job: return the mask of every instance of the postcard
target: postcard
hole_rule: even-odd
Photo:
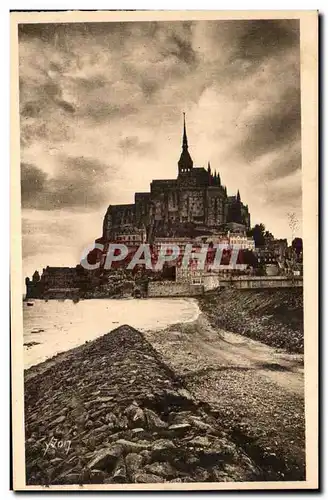
[[[318,13],[314,11],[90,11],[30,12],[11,12],[11,297],[13,489],[20,490],[297,490],[318,488],[318,109]]]

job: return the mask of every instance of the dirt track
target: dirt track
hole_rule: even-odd
[[[207,403],[233,437],[258,464],[267,462],[284,479],[301,479],[304,473],[304,408],[303,385],[303,354],[290,354],[237,334],[213,329],[205,316],[201,315],[194,323],[174,325],[163,331],[145,333],[146,337],[162,355],[165,361],[180,377],[186,387],[198,400]]]

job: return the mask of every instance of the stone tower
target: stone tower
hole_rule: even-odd
[[[188,150],[188,143],[186,129],[185,117],[185,113],[183,113],[183,133],[182,150],[179,161],[178,160],[179,175],[185,173],[189,172],[192,170],[193,166],[193,161]]]

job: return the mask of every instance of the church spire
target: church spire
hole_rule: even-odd
[[[237,201],[240,202],[241,198],[240,197],[240,193],[238,188],[237,195]]]
[[[208,176],[208,184],[209,186],[212,185],[212,181],[213,179],[210,163],[210,161],[208,161],[208,166],[207,170]]]
[[[188,143],[186,130],[185,113],[183,113],[183,133],[182,148],[182,152],[180,158],[178,162],[179,170],[179,174],[184,173],[191,170],[193,167],[193,161],[189,153],[188,148]]]
[[[185,115],[185,111],[183,114],[183,142],[182,146],[183,150],[186,149],[188,149],[188,143],[186,130]]]

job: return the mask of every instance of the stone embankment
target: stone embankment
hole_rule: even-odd
[[[189,482],[218,481],[251,481],[263,479],[263,472],[222,429],[219,418],[204,405],[196,402],[175,375],[162,361],[159,355],[140,333],[128,326],[123,326],[100,338],[27,370],[25,376],[26,479],[28,485]]]
[[[238,290],[230,288],[209,293],[199,299],[200,308],[208,317],[213,327],[220,328],[252,338],[277,348],[282,348],[290,352],[299,353],[303,352],[304,346],[303,313],[303,290],[299,288],[256,290]]]

